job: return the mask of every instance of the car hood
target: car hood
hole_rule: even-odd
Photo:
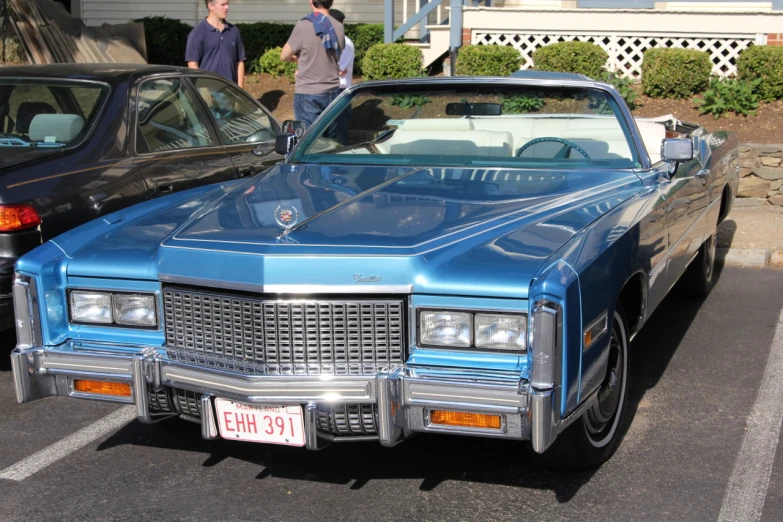
[[[32,161],[55,155],[61,152],[59,149],[31,147],[0,147],[0,171]]]
[[[395,167],[311,166],[282,164],[271,169],[264,176],[185,199],[181,196],[160,211],[129,210],[129,215],[108,217],[106,231],[92,241],[84,243],[69,233],[55,241],[71,257],[68,275],[152,279],[210,284],[212,280],[237,288],[267,288],[294,285],[301,288],[334,287],[361,287],[412,288],[414,292],[525,297],[531,280],[541,265],[586,225],[642,188],[639,178],[633,172],[581,172]],[[112,229],[109,221],[120,220]]]

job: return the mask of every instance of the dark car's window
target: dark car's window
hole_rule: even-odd
[[[97,117],[109,93],[109,89],[107,85],[91,82],[76,82],[36,79],[1,79],[0,84],[0,147],[39,147],[62,148],[76,145],[85,138]]]
[[[136,149],[140,152],[151,152],[209,146],[212,142],[204,116],[200,114],[197,106],[181,80],[176,78],[162,78],[148,81],[142,84],[139,90],[137,104],[137,119],[139,130]]]
[[[268,115],[260,108],[237,89],[224,82],[207,78],[195,78],[194,83],[199,94],[205,101],[217,123],[223,140],[228,144],[247,142],[269,141],[275,139],[275,131]]]

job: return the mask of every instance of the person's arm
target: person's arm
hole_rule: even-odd
[[[281,61],[290,62],[296,62],[296,56],[291,48],[287,42],[283,47],[281,51],[280,57]]]
[[[198,69],[198,64],[197,62],[189,61],[187,64],[188,68],[194,69]]]
[[[185,58],[188,68],[194,69],[198,69],[198,66],[201,60],[201,43],[195,34],[197,30],[193,29],[188,35],[185,54]]]
[[[237,83],[240,88],[244,88],[245,67],[245,63],[244,61],[240,61],[237,65]]]

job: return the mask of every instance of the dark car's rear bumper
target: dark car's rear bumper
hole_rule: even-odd
[[[6,233],[0,233],[0,331],[13,327],[14,321],[13,312],[12,289],[15,262],[23,255],[41,244],[41,234],[38,228],[34,228],[18,232]]]

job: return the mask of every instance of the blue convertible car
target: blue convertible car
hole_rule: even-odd
[[[135,404],[142,422],[179,417],[200,423],[203,437],[322,448],[331,442],[375,440],[389,447],[419,432],[527,440],[550,463],[581,469],[609,458],[619,443],[629,384],[628,345],[674,284],[695,295],[706,295],[713,283],[716,226],[731,209],[738,183],[738,143],[733,133],[711,133],[671,117],[635,120],[613,87],[581,76],[526,74],[510,78],[431,78],[358,84],[342,95],[302,137],[290,132],[278,137],[277,149],[288,157],[263,176],[193,189],[121,210],[56,237],[18,261],[13,290],[19,343],[11,358],[19,402],[61,396]]]

